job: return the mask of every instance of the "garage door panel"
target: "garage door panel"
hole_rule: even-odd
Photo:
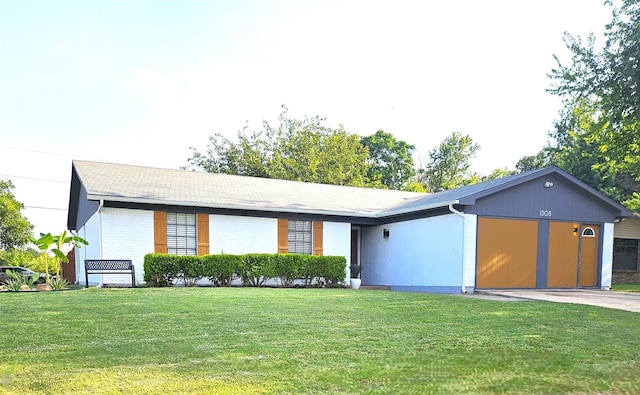
[[[534,288],[536,284],[536,273],[538,234],[538,221],[488,218],[479,218],[478,223],[477,275],[476,287],[481,288]]]

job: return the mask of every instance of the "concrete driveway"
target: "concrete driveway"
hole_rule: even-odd
[[[480,294],[492,295],[496,296],[528,300],[542,300],[555,302],[581,304],[591,305],[636,312],[640,312],[640,293],[628,292],[621,292],[597,290],[574,290],[488,290],[476,291]]]

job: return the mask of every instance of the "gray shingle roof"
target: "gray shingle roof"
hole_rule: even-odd
[[[220,174],[215,174],[110,163],[83,161],[73,161],[73,166],[86,190],[89,199],[125,202],[233,209],[242,209],[340,215],[376,216],[384,211],[427,194],[421,193],[341,186]]]

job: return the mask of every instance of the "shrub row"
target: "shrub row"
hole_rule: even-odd
[[[164,254],[147,254],[144,259],[144,277],[148,286],[160,287],[173,285],[176,280],[187,286],[195,285],[200,279],[207,278],[216,286],[230,286],[233,280],[239,279],[243,285],[256,287],[263,286],[269,279],[274,279],[278,285],[285,287],[293,286],[295,280],[300,280],[303,286],[332,287],[339,286],[344,280],[346,276],[346,258],[338,256],[322,256],[291,254],[257,254],[235,255],[227,254],[196,256],[184,256]]]

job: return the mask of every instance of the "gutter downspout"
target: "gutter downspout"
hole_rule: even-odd
[[[101,209],[103,208],[104,204],[104,200],[100,198],[99,205],[98,210],[97,210],[99,217],[99,228],[100,250],[100,259],[103,259],[103,235],[102,220]],[[101,273],[101,279],[100,283],[97,287],[102,287],[104,284],[104,275],[105,274]]]
[[[464,213],[454,208],[451,202],[448,206],[449,211],[454,214],[462,218],[463,222],[462,248],[462,252],[463,254],[462,259],[461,291],[465,295],[467,292],[464,282],[465,278],[465,268],[466,270],[465,263],[466,259],[465,258],[465,251],[464,247],[465,243],[464,220],[465,218]]]

